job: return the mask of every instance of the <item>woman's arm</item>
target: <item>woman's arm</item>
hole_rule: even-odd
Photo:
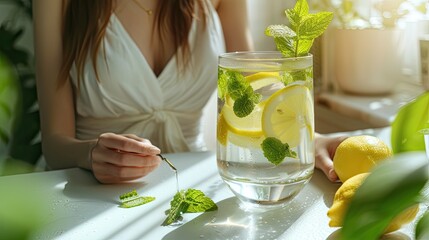
[[[36,75],[41,124],[43,153],[47,161],[48,167],[55,169],[61,168],[80,167],[90,169],[89,152],[95,141],[78,141],[74,139],[75,129],[75,121],[74,108],[71,84],[68,80],[65,84],[59,86],[57,77],[60,70],[62,59],[62,45],[61,36],[62,14],[63,1],[53,0],[40,0],[33,3],[34,27],[35,50],[36,62]]]
[[[250,33],[248,16],[247,1],[245,0],[219,0],[214,3],[222,25],[226,46],[227,52],[238,51],[248,51],[253,50],[253,41]]]
[[[83,141],[75,138],[75,109],[73,97],[73,91],[70,81],[65,81],[65,84],[58,85],[58,77],[63,57],[61,31],[63,16],[62,10],[64,1],[54,0],[40,0],[33,3],[36,68],[36,74],[41,124],[43,152],[49,168],[58,169],[74,167],[79,167],[92,170],[98,180],[105,183],[112,183],[130,180],[142,177],[155,169],[160,164],[160,158],[155,155],[161,152],[147,140],[138,137],[134,135],[120,135],[109,133],[103,134],[97,139]]]

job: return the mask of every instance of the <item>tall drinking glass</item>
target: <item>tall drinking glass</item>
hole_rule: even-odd
[[[217,164],[220,175],[235,195],[247,206],[283,206],[299,192],[312,176],[314,167],[314,109],[313,90],[312,55],[293,58],[284,58],[280,52],[236,52],[223,54],[219,57],[218,76],[218,110],[217,133]]]

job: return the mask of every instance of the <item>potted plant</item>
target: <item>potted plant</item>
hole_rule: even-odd
[[[37,104],[37,97],[33,64],[33,56],[32,52],[17,45],[25,30],[23,27],[17,24],[17,19],[24,17],[31,20],[32,16],[32,0],[1,0],[0,4],[9,5],[6,7],[12,7],[15,11],[0,24],[0,175],[32,171],[36,162],[38,161],[42,154],[39,136],[40,129],[39,118],[39,114]]]
[[[333,83],[341,90],[348,93],[367,95],[375,95],[391,93],[395,89],[396,85],[402,77],[402,67],[405,50],[403,42],[404,30],[397,26],[398,21],[409,14],[412,8],[424,13],[426,9],[420,4],[414,4],[407,0],[387,0],[373,1],[369,3],[349,0],[337,1],[329,0],[314,2],[316,8],[328,9],[334,12],[335,17],[334,26],[328,33],[326,51],[329,60],[325,69],[329,73],[329,78],[333,78]]]

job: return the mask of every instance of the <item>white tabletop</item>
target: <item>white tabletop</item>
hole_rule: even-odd
[[[329,220],[326,213],[332,203],[334,193],[341,184],[329,182],[321,171],[316,170],[309,184],[305,186],[302,192],[283,209],[266,212],[246,212],[239,207],[238,201],[222,181],[217,170],[215,153],[211,152],[165,154],[175,165],[179,172],[180,189],[194,188],[202,191],[216,202],[219,208],[216,212],[185,214],[182,223],[174,226],[160,226],[166,216],[165,212],[169,207],[169,203],[176,191],[176,180],[173,172],[164,163],[153,173],[141,180],[126,184],[104,185],[97,182],[90,172],[79,169],[73,169],[0,177],[0,193],[13,186],[13,190],[8,193],[19,197],[31,188],[46,197],[41,205],[33,206],[45,210],[40,221],[43,227],[33,235],[35,239],[176,239],[335,239],[337,228],[330,228],[328,224]],[[134,189],[141,195],[155,196],[156,200],[148,204],[128,209],[119,207],[118,195]],[[414,222],[382,239],[413,239]],[[386,130],[372,132],[387,141]]]

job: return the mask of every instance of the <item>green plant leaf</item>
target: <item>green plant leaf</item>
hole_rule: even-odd
[[[313,44],[314,40],[308,40],[302,39],[298,41],[300,42],[299,43],[297,49],[297,56],[306,56],[309,52]]]
[[[204,212],[209,211],[213,211],[218,209],[217,205],[213,202],[213,200],[206,196],[202,191],[195,189],[188,189],[185,195],[186,199],[186,200],[189,204],[189,206],[186,212],[191,213]]]
[[[284,25],[271,25],[266,28],[265,34],[274,38],[277,48],[285,57],[296,57],[308,54],[315,38],[319,37],[327,28],[333,18],[333,13],[329,12],[322,12],[314,14],[309,14],[309,7],[306,0],[298,0],[293,9],[286,9],[285,13],[291,25],[292,29]]]
[[[398,154],[391,159],[381,163],[371,173],[357,190],[346,212],[343,225],[340,234],[342,239],[352,240],[359,239],[371,240],[379,238],[392,219],[406,209],[421,201],[420,193],[428,180],[428,162],[423,152],[415,153]]]
[[[418,221],[415,228],[415,239],[418,240],[425,240],[429,239],[429,211],[426,211],[423,215]]]
[[[425,149],[424,139],[423,134],[419,131],[429,127],[429,92],[425,92],[419,96],[414,100],[405,105],[400,108],[394,120],[391,125],[391,144],[393,153],[398,153],[412,151],[424,151]]]
[[[294,57],[295,55],[295,53],[294,42],[290,42],[292,41],[289,39],[279,37],[275,37],[274,39],[277,49],[281,52],[283,56],[288,57]]]
[[[295,5],[293,9],[287,9],[285,12],[286,15],[291,25],[293,30],[296,31],[300,24],[304,16],[308,15],[309,10],[309,6],[307,2],[304,0],[298,0]]]
[[[211,211],[217,210],[217,206],[210,198],[206,197],[202,191],[194,189],[189,189],[185,192],[184,190],[177,192],[170,203],[170,207],[167,217],[161,225],[166,226],[171,224],[176,221],[180,218],[182,214],[187,213],[191,213]]]
[[[307,15],[302,21],[301,24],[298,29],[297,34],[300,40],[313,40],[323,34],[323,33],[327,28],[333,18],[333,13],[329,12],[319,12],[319,13]]]

